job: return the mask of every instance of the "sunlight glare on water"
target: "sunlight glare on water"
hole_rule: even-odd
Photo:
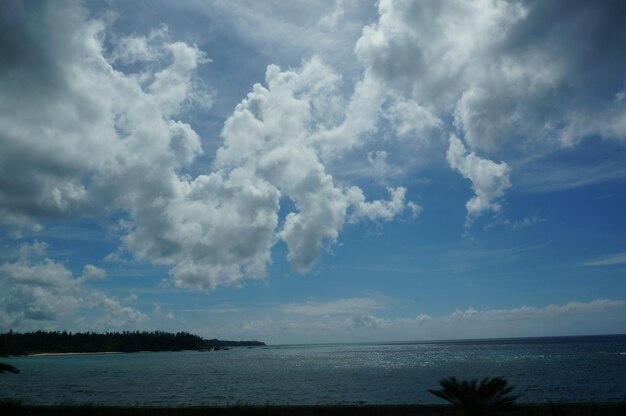
[[[429,343],[398,344],[281,346],[261,348],[235,348],[229,351],[140,353],[93,355],[13,357],[5,360],[21,369],[20,375],[0,377],[0,398],[17,398],[29,403],[75,403],[169,405],[284,404],[364,404],[437,403],[438,399],[427,392],[428,388],[436,388],[438,380],[445,377],[474,378],[505,376],[523,395],[521,401],[532,402],[618,401],[626,399],[626,355],[620,353],[626,350],[626,336],[559,339]]]

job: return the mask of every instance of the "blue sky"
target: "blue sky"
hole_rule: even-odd
[[[626,59],[620,51],[626,40],[626,8],[619,0],[598,5],[567,1],[335,1],[253,2],[197,1],[144,3],[113,1],[10,2],[0,13],[0,304],[0,330],[60,329],[98,331],[136,329],[186,330],[211,338],[258,339],[271,343],[343,342],[626,333]]]

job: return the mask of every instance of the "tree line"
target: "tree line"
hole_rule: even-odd
[[[10,331],[0,335],[0,355],[21,355],[41,353],[78,353],[103,352],[173,351],[214,349],[232,346],[257,346],[266,344],[256,341],[225,341],[214,339],[206,340],[199,336],[185,332],[172,333],[161,331],[132,331],[97,333],[93,332],[39,331],[24,333]]]

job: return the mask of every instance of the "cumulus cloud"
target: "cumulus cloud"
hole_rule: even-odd
[[[126,327],[142,321],[144,317],[142,313],[130,307],[121,305],[118,301],[100,293],[91,291],[84,287],[84,283],[93,279],[103,279],[106,275],[106,271],[92,265],[85,265],[82,276],[77,277],[63,264],[45,256],[47,244],[39,242],[22,245],[12,258],[9,258],[0,265],[0,328],[7,329],[19,327],[41,327],[42,322],[54,326],[60,319],[64,319],[80,310],[94,310],[101,313],[98,319],[99,327]]]
[[[270,259],[270,249],[279,239],[286,243],[290,260],[299,271],[308,271],[324,245],[335,243],[349,215],[350,221],[360,218],[388,220],[406,210],[405,188],[390,189],[393,200],[366,202],[361,190],[356,187],[344,188],[334,183],[321,158],[325,146],[320,146],[319,133],[334,128],[327,124],[336,110],[335,94],[338,76],[316,59],[312,59],[297,70],[282,71],[277,66],[269,65],[266,75],[266,86],[257,84],[226,121],[222,133],[224,144],[217,152],[214,172],[195,179],[190,186],[200,188],[192,194],[203,200],[195,203],[194,213],[204,212],[203,217],[190,217],[182,205],[171,211],[171,218],[177,219],[178,240],[183,244],[194,236],[206,247],[205,254],[179,260],[172,272],[178,284],[209,288],[222,284],[238,284],[241,278],[263,278]],[[280,198],[289,198],[297,210],[287,214],[279,227]],[[203,227],[190,228],[192,220],[202,222]],[[142,245],[149,243],[142,238]]]
[[[504,195],[504,191],[511,186],[509,178],[510,169],[505,162],[497,163],[487,159],[480,158],[473,152],[469,153],[460,139],[451,134],[449,147],[447,153],[447,160],[451,167],[459,172],[464,177],[471,181],[475,196],[466,203],[466,206],[469,220],[488,210],[499,212],[501,208],[500,204],[496,201]]]
[[[90,264],[84,266],[82,275],[80,278],[81,281],[98,280],[103,280],[107,278],[106,270],[102,269]]]
[[[388,221],[404,211],[407,207],[412,211],[413,215],[417,215],[421,209],[417,204],[410,202],[405,204],[405,197],[406,189],[402,187],[388,189],[392,199],[385,201],[380,200],[369,202],[365,201],[365,197],[362,191],[356,187],[351,187],[348,192],[349,199],[353,208],[349,220],[354,222],[364,218],[375,220],[380,219]]]
[[[101,21],[88,20],[87,12],[74,3],[26,5],[20,2],[12,2],[2,13],[3,27],[13,31],[14,36],[7,37],[6,51],[11,57],[0,67],[3,92],[0,96],[2,134],[0,201],[5,225],[18,227],[28,221],[34,222],[43,217],[67,217],[87,213],[96,213],[104,208],[112,208],[141,198],[139,189],[120,189],[125,182],[133,187],[131,176],[152,176],[162,180],[173,174],[172,170],[201,152],[199,138],[188,125],[166,118],[180,106],[195,68],[202,55],[195,47],[178,43],[161,45],[161,50],[172,61],[150,79],[118,71],[105,58],[101,39],[106,29]],[[150,171],[150,166],[161,165],[160,175]]]
[[[198,66],[211,61],[196,45],[171,40],[164,25],[146,35],[108,36],[112,28],[102,21],[90,19],[85,9],[74,3],[25,5],[17,1],[1,12],[3,26],[16,34],[7,38],[7,59],[1,67],[0,122],[3,126],[0,145],[0,217],[5,225],[19,231],[28,225],[35,230],[42,218],[73,218],[83,215],[103,217],[123,216],[115,227],[123,248],[109,259],[121,258],[125,250],[138,260],[167,266],[176,285],[199,289],[212,289],[220,285],[241,285],[244,279],[265,278],[271,247],[281,240],[286,243],[292,264],[300,271],[308,271],[325,245],[335,243],[345,223],[359,219],[389,220],[415,205],[406,203],[404,187],[390,188],[391,201],[366,201],[361,189],[337,184],[324,165],[324,157],[332,157],[352,148],[360,134],[373,128],[376,119],[366,120],[369,113],[346,106],[337,86],[341,78],[317,58],[304,62],[301,68],[284,71],[272,64],[267,69],[265,85],[257,84],[226,121],[222,132],[223,144],[216,154],[213,170],[194,176],[188,174],[193,163],[203,152],[201,139],[190,125],[178,119],[189,105],[210,105],[196,73]],[[281,200],[291,199],[296,210],[279,219]],[[104,278],[101,271],[86,267],[83,279]],[[15,24],[15,15],[29,24]],[[372,92],[363,86],[363,95]]]
[[[379,21],[365,28],[356,48],[358,56],[370,71],[387,87],[432,108],[436,114],[453,115],[457,126],[463,131],[466,141],[474,148],[492,151],[512,140],[566,142],[570,143],[590,135],[603,133],[618,140],[624,137],[622,126],[625,108],[619,94],[623,88],[625,60],[615,49],[626,39],[626,30],[618,23],[626,11],[620,2],[609,2],[598,8],[586,3],[526,1],[406,1],[384,0],[379,3]],[[585,120],[603,120],[590,125],[579,119],[586,113]]]
[[[442,121],[428,110],[420,106],[413,100],[397,100],[392,102],[384,112],[383,115],[390,120],[393,127],[398,137],[402,138],[415,137],[422,138],[428,134],[429,130],[440,129],[443,127]]]
[[[574,146],[583,139],[597,135],[620,141],[625,137],[626,106],[623,91],[626,61],[618,46],[626,40],[626,29],[619,23],[626,15],[626,9],[621,2],[606,2],[600,8],[583,2],[555,1],[452,1],[383,0],[378,3],[379,20],[365,27],[354,49],[365,68],[364,79],[373,91],[383,91],[388,98],[378,98],[376,104],[381,105],[390,97],[398,103],[389,107],[385,114],[400,137],[420,131],[425,134],[424,128],[438,126],[459,135],[471,150],[500,155],[504,158],[525,160],[530,156],[552,152],[563,146]],[[471,201],[471,216],[498,207],[487,198],[478,196]],[[440,120],[453,120],[449,124]]]
[[[357,315],[353,317],[353,327],[359,329],[361,328],[372,329],[380,328],[381,326],[385,325],[385,320],[376,317],[376,316],[368,314],[366,315]]]
[[[453,131],[446,156],[450,166],[470,181],[476,195],[467,203],[468,221],[487,212],[500,212],[504,191],[510,187],[511,164],[477,156],[477,152],[515,157],[540,147],[571,146],[596,133],[619,140],[625,138],[624,59],[618,48],[626,32],[619,23],[626,9],[613,2],[597,9],[583,3],[524,1],[410,1],[383,0],[378,3],[379,19],[363,29],[354,50],[364,72],[353,85],[346,85],[343,77],[315,56],[288,70],[269,64],[263,83],[256,84],[228,117],[221,133],[222,142],[209,171],[194,164],[204,151],[201,138],[183,116],[189,106],[209,107],[212,94],[196,74],[200,65],[211,65],[208,55],[195,45],[171,39],[167,26],[158,26],[148,33],[118,36],[111,23],[94,19],[77,3],[11,3],[0,11],[0,24],[10,36],[4,36],[0,77],[0,224],[18,236],[25,231],[38,232],[44,220],[90,216],[119,219],[120,250],[109,259],[121,258],[125,250],[136,259],[168,267],[175,285],[209,290],[221,285],[241,285],[247,279],[263,279],[271,262],[271,248],[281,241],[287,246],[290,261],[298,271],[308,271],[325,248],[337,242],[344,226],[361,220],[388,221],[410,210],[416,216],[421,206],[407,200],[407,188],[388,185],[389,200],[368,201],[363,189],[335,179],[328,166],[339,166],[347,154],[377,140],[381,122],[387,123],[402,141],[416,144],[433,134]],[[339,1],[331,15],[315,4],[315,26],[333,28],[352,3]],[[387,150],[375,150],[367,158],[381,177],[390,173]],[[244,6],[231,6],[231,11],[253,21],[256,14]],[[83,280],[103,278],[101,271],[85,269]],[[293,26],[288,21],[271,33],[272,37]],[[281,205],[295,208],[282,216]],[[609,47],[597,45],[610,38]]]
[[[85,301],[94,307],[99,308],[103,311],[102,315],[95,323],[96,327],[109,329],[127,327],[130,325],[135,325],[144,322],[149,316],[131,307],[122,305],[120,302],[101,293],[92,293],[86,297]]]

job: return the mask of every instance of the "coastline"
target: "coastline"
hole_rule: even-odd
[[[208,352],[184,351],[172,354],[96,355],[90,358],[49,348],[30,351],[48,357],[6,360],[21,370],[20,376],[0,376],[5,398],[22,399],[24,405],[65,405],[106,407],[116,406],[120,408],[144,407],[182,409],[197,406],[229,406],[237,404],[261,407],[268,404],[272,411],[282,412],[282,405],[326,404],[332,406],[362,407],[377,404],[421,404],[438,403],[426,390],[435,386],[438,378],[445,377],[446,373],[433,371],[428,377],[423,377],[416,371],[391,372],[387,369],[363,372],[349,370],[350,358],[377,357],[385,359],[384,351],[398,351],[397,347],[366,346],[357,348],[349,345],[339,347],[281,348],[212,355]],[[623,356],[611,353],[626,351],[621,343],[611,339],[577,344],[554,345],[548,342],[547,351],[569,350],[577,353],[574,357],[587,357],[590,350],[598,360],[549,360],[550,355],[544,354],[545,346],[539,344],[528,357],[534,360],[509,367],[513,374],[529,369],[528,376],[515,379],[517,388],[525,394],[525,403],[543,403],[544,410],[549,402],[614,403],[626,400],[622,373],[610,371],[624,365]],[[300,363],[308,357],[324,358],[322,367],[330,370],[309,377],[302,383],[302,373],[292,371],[291,362]],[[559,377],[558,368],[568,368],[568,364],[577,370],[568,373],[567,378],[543,378],[540,372],[531,371],[534,367]],[[425,357],[440,347],[400,347],[403,354],[413,354],[416,350]],[[522,342],[519,347],[506,345],[504,357],[516,357],[529,348]],[[501,347],[497,344],[486,348],[462,345],[453,349],[462,352],[467,348],[499,352]],[[169,386],[182,386],[194,376],[198,388],[187,390]],[[116,352],[93,347],[90,354]],[[613,415],[626,415],[625,407]],[[249,377],[250,368],[261,370]],[[447,360],[451,354],[445,352],[440,355]],[[387,407],[380,411],[388,415],[391,410]],[[579,416],[586,414],[593,416],[594,412],[579,412]],[[117,380],[123,380],[124,388],[120,388]],[[419,407],[419,412],[425,414],[425,407]],[[33,389],[30,385],[46,387]],[[278,373],[285,377],[272,377]],[[234,395],[233,385],[238,389]]]
[[[51,353],[42,353],[26,354],[22,356],[63,356],[86,355],[91,355],[114,354],[122,354],[125,352],[109,351],[104,351],[100,352],[71,352],[55,353],[49,352]]]
[[[47,352],[33,353],[14,355],[9,355],[5,357],[24,357],[47,356],[66,356],[89,355],[119,354],[149,353],[174,352],[209,352],[216,351],[229,350],[232,348],[227,348],[208,349],[196,350],[192,349],[180,350],[167,350],[153,351],[149,350],[133,351],[109,351],[87,352]]]

